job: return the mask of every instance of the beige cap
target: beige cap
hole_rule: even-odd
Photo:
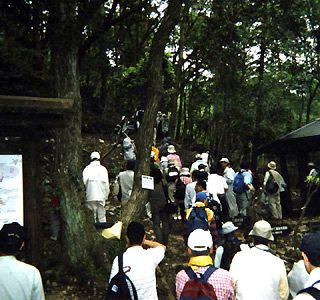
[[[175,146],[173,145],[169,145],[167,149],[168,153],[176,153]]]
[[[269,168],[273,170],[277,169],[276,168],[276,163],[273,161],[271,161],[267,164],[268,168]]]

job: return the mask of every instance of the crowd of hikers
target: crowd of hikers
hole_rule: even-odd
[[[186,165],[177,151],[178,147],[168,135],[167,115],[159,112],[157,116],[153,145],[150,151],[150,175],[153,179],[153,189],[150,191],[145,213],[151,218],[154,237],[147,238],[144,225],[139,222],[131,222],[126,229],[127,250],[114,258],[105,299],[158,299],[156,276],[156,268],[165,257],[166,249],[171,246],[169,241],[171,222],[182,228],[183,236],[181,243],[186,249],[189,256],[188,262],[177,271],[175,286],[176,299],[217,299],[222,300],[241,299],[245,300],[320,299],[320,232],[308,233],[303,237],[299,248],[301,252],[301,261],[296,262],[288,275],[283,260],[272,253],[269,245],[275,241],[271,226],[272,221],[282,219],[281,192],[286,189],[286,183],[279,172],[275,161],[267,162],[267,170],[260,188],[256,183],[256,177],[250,169],[248,162],[242,160],[238,172],[234,171],[228,158],[224,157],[213,163],[207,151],[197,152],[191,165]],[[24,245],[23,227],[16,223],[4,225],[0,232],[0,299],[44,299],[41,277],[37,269],[29,265],[20,262],[13,257]],[[107,224],[105,205],[110,193],[110,188],[108,171],[100,162],[100,154],[95,151],[90,154],[90,163],[83,170],[83,180],[86,190],[86,205],[93,212],[94,224]],[[125,209],[133,188],[136,152],[133,140],[129,136],[124,120],[120,131],[123,155],[127,168],[119,173],[114,184],[113,193],[121,203],[121,210]],[[235,221],[240,219],[251,228],[245,234],[251,241],[243,240]],[[137,110],[134,128],[136,131],[140,127],[142,111]],[[310,176],[319,176],[314,163],[309,163]]]

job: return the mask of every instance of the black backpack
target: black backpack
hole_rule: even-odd
[[[183,200],[185,197],[186,185],[182,182],[180,178],[179,178],[176,183],[176,190],[174,194],[174,197],[178,200]]]
[[[266,192],[270,194],[274,194],[279,190],[279,186],[277,182],[275,180],[273,175],[271,171],[269,171],[269,176],[267,181],[265,187]]]
[[[175,182],[177,179],[179,175],[179,170],[174,166],[170,166],[168,169],[167,173],[167,177],[166,178],[167,182]]]
[[[309,287],[301,290],[296,294],[298,295],[302,293],[307,293],[313,297],[314,299],[319,300],[320,300],[320,290],[314,287],[314,285],[320,282],[320,280],[317,281]]]
[[[241,242],[235,239],[234,240],[230,240],[226,239],[224,244],[223,245],[224,250],[221,259],[220,268],[222,268],[226,270],[229,270],[233,258],[237,252],[241,251],[240,246]]]
[[[117,299],[129,300],[133,299],[134,300],[138,300],[136,288],[130,279],[123,270],[123,254],[122,254],[118,256],[118,258],[119,272],[112,278],[110,282],[107,290],[105,299],[108,300],[119,300]]]

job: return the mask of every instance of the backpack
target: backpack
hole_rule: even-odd
[[[233,192],[237,194],[240,194],[246,191],[246,184],[245,186],[243,171],[239,171],[235,177],[233,183]]]
[[[211,193],[209,193],[208,198],[208,204],[209,208],[213,211],[215,215],[220,214],[222,212],[222,208],[220,203],[214,199],[213,194]]]
[[[118,258],[119,272],[112,278],[110,282],[107,290],[105,299],[108,300],[114,300],[118,299],[131,300],[131,299],[138,300],[136,288],[130,279],[125,273],[123,270],[123,254],[122,254],[118,256]]]
[[[186,189],[186,185],[182,182],[180,178],[179,178],[176,183],[176,190],[174,194],[174,197],[178,200],[183,200],[185,196]]]
[[[320,290],[314,287],[314,285],[320,282],[320,280],[317,281],[309,287],[301,290],[296,294],[298,295],[302,293],[306,293],[310,295],[315,299],[317,300],[320,299]]]
[[[267,193],[272,194],[276,193],[279,189],[279,185],[278,184],[275,180],[273,175],[271,171],[269,171],[269,176],[265,186],[265,189]]]
[[[179,173],[178,169],[174,166],[170,166],[168,169],[167,173],[167,177],[166,178],[167,182],[175,182],[177,179],[179,175]]]
[[[187,221],[187,233],[188,235],[196,229],[198,229],[209,230],[208,217],[206,212],[205,207],[195,207],[191,208],[191,211]]]
[[[186,282],[180,296],[180,300],[190,300],[194,299],[209,300],[216,300],[217,298],[216,294],[212,285],[207,282],[209,278],[212,274],[217,269],[210,265],[204,274],[195,273],[190,266],[185,271],[190,279],[190,280]]]

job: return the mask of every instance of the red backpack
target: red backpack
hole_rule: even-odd
[[[212,273],[218,269],[212,266],[209,266],[207,270],[206,270],[204,274],[196,273],[189,266],[185,271],[188,276],[189,276],[190,280],[186,282],[186,283],[182,291],[180,296],[180,300],[193,300],[197,299],[206,300],[217,300],[216,294],[212,285],[207,282]]]

